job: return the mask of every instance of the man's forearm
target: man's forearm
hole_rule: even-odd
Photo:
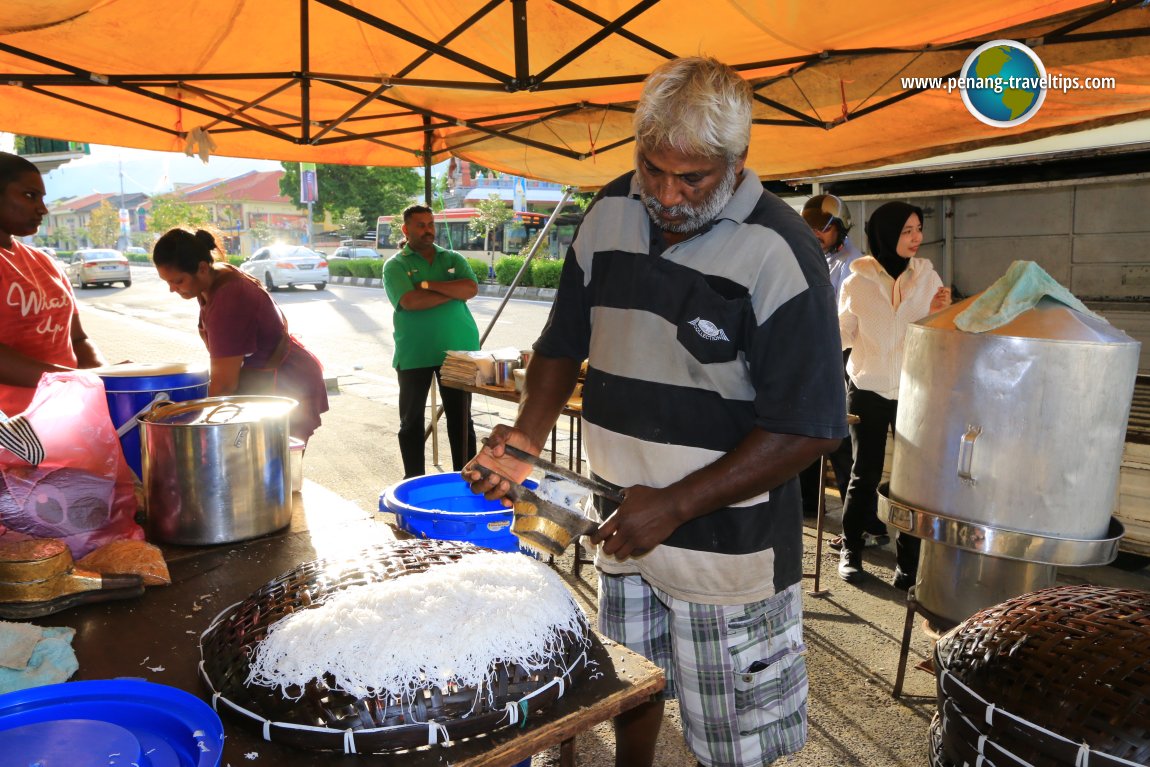
[[[842,440],[827,440],[796,435],[771,433],[757,428],[750,432],[736,449],[722,456],[718,460],[691,473],[672,485],[676,498],[681,523],[719,508],[743,501],[774,489],[809,465],[820,456],[835,448]]]
[[[427,281],[427,289],[433,291],[453,299],[466,301],[475,296],[478,291],[477,283],[470,279],[462,278],[457,280],[439,281]]]

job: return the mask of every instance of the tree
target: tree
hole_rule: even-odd
[[[343,209],[334,219],[336,226],[346,234],[348,238],[354,239],[362,236],[366,230],[366,223],[360,209],[354,206]]]
[[[95,246],[108,248],[115,246],[119,236],[120,229],[119,212],[113,208],[108,201],[104,200],[98,207],[91,212],[88,225],[89,236]]]
[[[266,218],[262,218],[253,221],[249,229],[249,232],[258,247],[264,243],[270,241],[272,237],[272,230]]]
[[[374,223],[378,217],[394,210],[401,210],[420,194],[423,186],[421,175],[413,169],[319,164],[316,169],[319,200],[312,206],[316,220],[322,220],[326,211],[337,212],[352,207],[358,207],[366,222]],[[290,162],[283,165],[285,171],[280,183],[281,193],[303,208],[307,203],[300,203],[300,179],[299,164]]]
[[[491,259],[491,266],[494,270],[494,254],[490,236],[491,232],[513,218],[515,212],[508,208],[498,194],[492,193],[487,199],[477,203],[476,207],[478,214],[470,223],[470,227],[474,232],[483,234],[486,248]]]
[[[172,228],[183,226],[195,228],[204,226],[211,221],[210,211],[203,206],[190,204],[174,198],[161,196],[153,198],[151,207],[148,214],[148,224],[150,231],[157,237]]]
[[[390,243],[397,247],[401,241],[405,240],[405,236],[403,232],[403,219],[402,212],[393,215],[390,225]]]

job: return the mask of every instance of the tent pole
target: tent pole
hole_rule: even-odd
[[[531,262],[540,247],[541,243],[547,238],[550,230],[563,207],[570,198],[573,192],[573,186],[566,186],[563,191],[563,195],[541,229],[521,267],[517,273],[500,303],[480,338],[480,344],[481,348],[493,328],[505,306],[524,275],[528,271]]]
[[[431,177],[432,135],[430,127],[431,120],[429,116],[423,115],[424,135],[423,157],[424,165],[424,181],[425,203],[430,209],[432,206],[432,182]]]
[[[311,143],[310,86],[310,25],[309,0],[300,0],[300,11],[299,15],[300,29],[300,99],[300,118],[301,142],[306,145]],[[308,246],[314,246],[311,241]]]

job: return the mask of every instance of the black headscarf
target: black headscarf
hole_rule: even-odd
[[[921,208],[901,202],[889,202],[876,209],[872,214],[866,224],[865,229],[871,253],[892,278],[897,279],[905,269],[909,260],[897,254],[897,246],[903,229],[912,214],[917,214],[920,223],[924,220]]]

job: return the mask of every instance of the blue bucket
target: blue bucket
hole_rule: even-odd
[[[156,767],[218,767],[222,761],[225,730],[217,713],[206,703],[183,689],[136,679],[117,679],[68,682],[15,691],[0,695],[0,751],[4,765],[61,764],[77,765],[146,764]]]
[[[380,510],[394,514],[401,529],[423,538],[462,541],[500,551],[520,551],[519,541],[511,532],[512,510],[472,492],[461,476],[455,472],[420,476],[401,481],[384,492],[380,499]],[[537,483],[531,479],[522,484],[533,489]]]
[[[140,437],[136,419],[150,408],[153,402],[165,400],[175,402],[204,398],[208,392],[209,373],[207,368],[177,363],[125,363],[121,365],[105,366],[98,371],[104,383],[109,411],[113,422],[120,434],[120,441],[125,458],[137,477],[142,477],[142,461]]]

